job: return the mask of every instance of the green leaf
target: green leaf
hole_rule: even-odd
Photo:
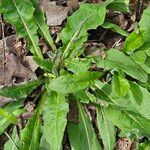
[[[126,52],[132,52],[139,48],[140,47],[144,44],[144,41],[141,36],[141,31],[140,33],[138,29],[137,31],[132,32],[127,38],[124,45],[123,51]]]
[[[139,27],[142,35],[142,39],[146,42],[150,42],[149,31],[150,33],[150,26],[149,28],[150,20],[150,7],[146,8],[148,9],[145,9],[142,15],[141,19],[139,23]]]
[[[99,143],[96,137],[96,135],[93,128],[89,118],[85,112],[85,111],[82,105],[78,102],[76,103],[78,103],[79,115],[79,122],[80,123],[76,124],[72,122],[69,122],[68,127],[69,138],[70,140],[72,150],[101,150],[100,144]]]
[[[105,114],[105,112],[103,108],[97,107],[97,122],[100,133],[100,135],[102,139],[104,146],[106,150],[110,150],[114,149],[115,143],[116,134],[115,131],[115,127],[109,119]]]
[[[43,134],[40,141],[40,146],[39,150],[50,150],[51,149],[49,143],[47,142],[45,137],[44,134]]]
[[[116,92],[119,96],[126,96],[128,93],[130,86],[127,79],[125,79],[125,77],[118,74],[119,73],[114,72],[113,76],[112,85],[112,87],[113,85]]]
[[[122,52],[118,50],[112,49],[106,52],[106,57],[104,59],[100,57],[98,58],[95,57],[94,59],[96,62],[98,67],[100,67],[106,69],[120,69],[125,72],[125,73],[138,80],[142,82],[147,82],[148,78],[148,77],[147,73],[143,70],[141,66],[136,63],[131,59],[130,58],[130,57],[126,55]]]
[[[95,80],[101,77],[102,75],[102,73],[96,72],[80,72],[82,73],[77,73],[72,75],[70,74],[59,76],[58,78],[51,80],[50,84],[48,85],[48,89],[52,91],[56,91],[60,93],[64,93],[64,94],[76,92],[87,88],[91,86],[94,82],[94,80]]]
[[[27,125],[26,126],[21,132],[21,141],[23,142],[22,147],[21,149],[24,150],[34,150],[39,149],[40,141],[40,139],[42,135],[41,127],[42,125],[41,115],[44,103],[47,98],[47,96],[46,91],[42,96],[42,97],[39,104],[38,105],[38,106],[33,115],[28,121]]]
[[[40,85],[40,82],[35,80],[33,80],[25,84],[14,85],[10,87],[5,87],[1,89],[0,90],[0,95],[11,98],[15,100],[24,99],[35,89]]]
[[[89,69],[90,65],[91,62],[88,60],[83,59],[81,60],[73,59],[75,60],[70,60],[66,59],[65,61],[65,65],[69,71],[72,71],[74,73],[78,73],[87,71]]]
[[[63,43],[63,47],[61,49],[62,53],[63,51],[62,59],[64,59],[70,55],[75,51],[76,54],[78,54],[82,48],[82,47],[85,41],[86,42],[88,35],[87,31],[91,29],[95,29],[99,26],[103,24],[105,18],[106,12],[106,8],[105,4],[81,4],[79,9],[71,16],[69,17],[68,18],[66,26],[62,31],[60,35],[60,39],[61,39]]]
[[[9,140],[5,143],[4,148],[4,150],[18,150],[20,145],[19,137],[17,132],[17,128],[15,127],[14,127],[12,135]]]
[[[125,96],[119,96],[116,92],[112,85],[110,85],[107,83],[102,83],[98,81],[97,80],[96,84],[95,84],[98,89],[95,92],[96,97],[107,102],[108,104],[106,105],[111,104],[112,104],[119,107],[123,107],[126,110],[131,111],[137,113],[139,112],[137,111],[129,98],[130,98],[128,94]]]
[[[147,57],[145,52],[143,51],[136,51],[138,52],[134,52],[131,56],[132,59],[139,64],[144,64],[144,62],[145,62]]]
[[[39,4],[40,0],[31,0],[31,3],[32,1],[34,7],[36,8],[34,14],[37,24],[38,25],[40,34],[44,37],[47,42],[52,48],[54,50],[56,50],[56,47],[52,38],[49,31],[49,27],[46,25],[45,20],[45,16],[43,11],[39,9]]]
[[[128,37],[125,42],[124,49],[125,52],[128,52],[133,51],[137,49],[143,45],[145,43],[150,42],[149,34],[150,30],[149,23],[150,25],[150,7],[148,7],[143,13],[141,19],[139,23],[139,29],[137,29],[131,33]]]
[[[130,96],[130,100],[136,109],[141,115],[142,116],[146,118],[150,119],[150,105],[149,100],[150,94],[147,90],[147,89],[144,88],[139,86],[136,83],[130,82],[129,81],[130,85],[130,89],[131,91]]]
[[[69,107],[67,102],[66,101],[65,96],[59,93],[53,92],[51,92],[48,96],[47,94],[47,99],[44,104],[43,113],[43,117],[44,123],[43,130],[45,137],[46,141],[49,143],[50,147],[49,149],[54,150],[60,150],[62,147],[61,142],[62,144],[62,140],[64,133],[67,122],[67,121],[66,117],[69,110]]]
[[[138,114],[130,112],[120,108],[112,106],[110,106],[105,109],[105,113],[108,119],[109,118],[112,122],[113,124],[117,126],[124,131],[124,132],[129,133],[129,131],[133,130],[133,129],[138,131],[141,136],[146,136],[150,137],[150,127],[149,129],[150,124],[150,120],[143,117]]]
[[[89,101],[95,103],[96,103],[96,99],[95,96],[86,90],[87,91],[79,91],[73,94],[77,100],[78,100],[83,103],[87,103],[88,105]]]
[[[50,60],[43,60],[35,56],[34,55],[33,59],[40,67],[41,68],[49,72],[53,71],[52,70],[53,64]]]
[[[106,20],[102,26],[103,28],[110,29],[113,31],[118,33],[123,36],[128,37],[129,33],[117,25],[113,23],[107,21]]]
[[[130,10],[126,2],[122,0],[113,0],[115,1],[111,3],[106,7],[109,9],[117,11],[121,11],[125,13],[130,12]]]
[[[150,148],[150,142],[148,141],[140,144],[139,143],[138,150],[149,150]]]
[[[20,107],[21,107],[23,102],[21,101],[16,101],[18,102],[14,102],[10,103],[4,107],[2,108],[0,108],[0,134],[2,134],[8,126],[12,123],[16,124],[17,122],[18,124],[18,121],[16,117],[20,114],[24,112],[20,111],[22,112],[18,111]]]
[[[37,30],[38,28],[33,16],[34,10],[35,10],[30,0],[23,0],[21,3],[20,0],[4,0],[2,1],[2,5],[1,7],[3,16],[6,21],[16,27],[16,30],[18,34],[21,38],[25,38],[30,44],[30,46],[32,53],[42,59],[43,58],[42,54],[38,45],[38,41]]]

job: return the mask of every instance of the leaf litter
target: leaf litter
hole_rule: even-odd
[[[26,52],[23,52],[23,43],[18,40],[17,39],[16,35],[10,35],[5,38],[9,51],[6,51],[6,59],[3,58],[3,42],[4,41],[0,40],[0,61],[0,69],[1,67],[0,74],[0,85],[1,87],[5,86],[9,86],[17,82],[18,83],[22,82],[26,80],[33,80],[37,79],[36,71],[38,67],[33,60],[32,56],[28,56]],[[84,45],[86,48],[88,54],[84,54],[87,55],[91,54],[94,56],[99,56],[105,59],[106,55],[105,51],[110,48],[116,48],[118,45],[115,43],[124,44],[124,37],[120,36],[109,29],[110,30],[99,27],[96,30],[96,35],[94,31],[90,30],[88,40]],[[66,22],[67,16],[74,12],[78,8],[81,1],[74,0],[70,0],[66,2],[65,0],[54,2],[56,1],[42,0],[40,6],[40,8],[45,12],[47,24],[49,26],[55,30],[55,28],[62,28]],[[131,15],[120,12],[113,12],[114,17],[110,15],[108,11],[106,20],[107,19],[112,22],[118,25],[124,29],[130,32],[134,30],[137,26],[137,22],[141,16],[142,10],[141,11],[136,0],[133,1],[131,1],[131,6],[136,6],[133,14]],[[79,122],[78,117],[78,110],[75,103],[71,103],[71,108],[68,114],[68,120],[76,123],[77,125]],[[116,148],[118,150],[124,149],[128,150],[132,149],[132,142],[126,138],[122,138],[117,141]],[[23,114],[23,118],[31,118],[33,114],[34,108],[36,104],[27,102],[25,106],[28,112]],[[88,111],[92,117],[94,124],[96,124],[95,114],[96,108],[90,105],[86,107],[93,111]],[[11,99],[0,96],[0,105],[2,102],[2,105],[11,101]],[[103,0],[92,0],[90,1],[85,1],[83,2],[101,3]],[[56,39],[56,44],[61,46],[61,41]],[[142,4],[143,7],[147,6],[148,1]],[[1,31],[0,33],[0,38],[2,38]],[[56,34],[54,30],[53,34]],[[21,79],[18,82],[18,78]],[[56,36],[60,34],[57,33]],[[21,58],[23,54],[23,59]],[[68,144],[70,148],[70,143]],[[46,48],[46,52],[48,51]]]

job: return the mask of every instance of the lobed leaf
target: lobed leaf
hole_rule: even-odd
[[[129,97],[131,98],[129,98],[132,103],[132,106],[133,104],[135,108],[140,114],[140,115],[146,118],[150,119],[150,105],[149,101],[150,93],[145,88],[138,86],[138,84],[132,82],[128,82],[130,83],[130,91],[129,95],[130,93]]]
[[[73,94],[77,100],[78,100],[83,103],[87,103],[88,104],[90,102],[96,103],[96,97],[92,94],[86,90],[84,91],[79,91]]]
[[[137,29],[131,33],[128,37],[125,42],[124,49],[125,52],[129,52],[132,51],[130,52],[134,51],[139,48],[144,44],[148,42],[149,44],[150,42],[149,34],[150,30],[150,26],[149,28],[150,20],[150,7],[146,8],[148,9],[145,9],[142,15],[141,19],[139,23],[139,29]]]
[[[150,7],[146,8],[148,9],[145,9],[142,15],[141,19],[139,23],[139,28],[141,32],[142,36],[142,39],[146,42],[150,42],[149,31],[150,33],[150,26],[149,28],[150,20]]]
[[[128,13],[131,11],[130,10],[128,6],[129,4],[129,0],[115,0],[107,6],[107,8],[113,10],[117,11],[121,11],[125,13],[129,12]]]
[[[40,68],[46,71],[51,72],[52,71],[53,63],[49,60],[43,60],[38,57],[34,56],[33,59],[39,66]]]
[[[72,71],[74,73],[78,73],[88,71],[89,67],[90,67],[90,63],[92,63],[88,60],[83,59],[85,60],[80,60],[74,59],[74,60],[66,59],[65,61],[65,65],[69,71]]]
[[[113,74],[112,85],[112,87],[113,85],[116,92],[119,96],[126,96],[128,94],[130,86],[128,81],[129,80],[125,79],[125,77],[118,74],[119,73],[114,72]]]
[[[144,44],[144,40],[142,39],[141,34],[139,31],[139,30],[132,32],[127,38],[125,42],[123,50],[126,52],[132,52],[139,48]]]

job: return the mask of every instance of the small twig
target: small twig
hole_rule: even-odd
[[[2,18],[1,14],[0,13],[0,18],[1,28],[2,34],[3,48],[3,62],[4,74],[5,72],[5,68],[6,60],[6,56],[5,51],[7,50],[7,46],[5,38],[4,29]]]

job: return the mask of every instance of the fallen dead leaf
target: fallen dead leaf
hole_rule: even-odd
[[[6,60],[5,62],[1,62],[0,65],[0,86],[7,85],[11,85],[13,82],[14,78],[19,78],[28,80],[31,79],[37,79],[37,78],[34,72],[33,72],[26,67],[24,66],[23,65],[15,55],[11,53],[6,53]]]
[[[62,6],[58,6],[57,7],[56,2],[52,2],[46,1],[41,7],[41,9],[45,12],[47,20],[47,25],[50,26],[57,26],[62,24],[62,21],[66,19],[67,17],[67,16],[69,9],[70,8]]]
[[[7,98],[2,96],[0,96],[0,107],[2,107],[6,104],[12,101],[12,99],[11,98]]]
[[[38,67],[38,66],[33,59],[33,57],[31,56],[26,56],[25,59],[24,63],[25,63],[27,67],[28,65],[28,67],[32,72],[36,72],[35,71]]]
[[[12,35],[10,36],[9,36],[4,39],[6,42],[7,47],[10,52],[14,51],[15,48],[18,48],[16,47],[15,46],[17,40],[17,36],[16,35]],[[0,53],[4,52],[3,51],[3,40],[0,40]]]
[[[120,138],[117,143],[117,145],[116,150],[130,150],[132,146],[132,141],[127,138]]]
[[[25,109],[28,111],[26,113],[22,114],[22,118],[27,119],[31,117],[33,115],[35,104],[31,102],[28,102],[25,107]]]
[[[69,0],[67,2],[67,6],[72,10],[70,11],[76,10],[78,7],[78,0]]]

